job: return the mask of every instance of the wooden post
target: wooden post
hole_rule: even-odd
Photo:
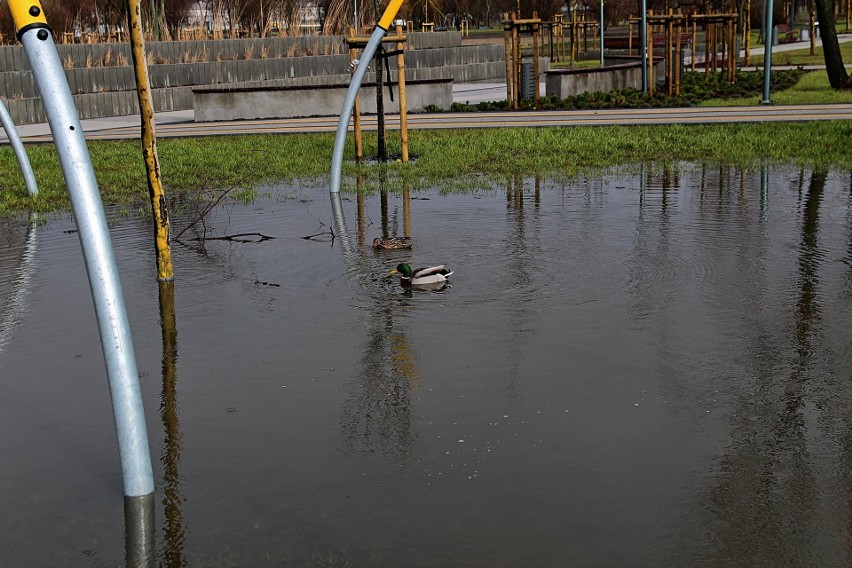
[[[666,60],[666,73],[667,95],[671,97],[674,93],[674,68],[672,55],[673,33],[673,9],[669,8],[665,26]]]
[[[649,22],[647,26],[647,35],[648,67],[648,80],[649,96],[654,96],[654,85],[653,48],[654,44],[653,35],[653,25]],[[650,14],[653,14],[653,11],[649,11]]]
[[[692,48],[691,67],[691,71],[694,72],[696,68],[697,38],[697,24],[695,20],[696,19],[692,19]],[[706,52],[705,55],[706,58]]]
[[[540,70],[539,67],[539,50],[538,46],[539,30],[539,23],[532,23],[533,47],[533,57],[534,79],[534,101],[536,110],[540,110],[539,77]],[[533,20],[538,20],[538,15],[537,11],[533,11]]]
[[[575,9],[572,13],[571,44],[571,59],[572,63],[578,60],[579,53],[579,45],[578,32],[579,30],[577,18],[577,13]]]
[[[682,29],[684,20],[680,9],[678,9],[676,38],[675,67],[675,95],[679,97],[681,88],[681,71],[683,64],[683,52],[681,43],[682,35]]]
[[[360,105],[360,97],[356,95],[353,111],[353,127],[355,154],[356,161],[360,163],[363,157],[362,132],[361,128]],[[357,57],[357,50],[354,46],[355,32],[354,27],[349,27],[349,37],[351,41],[349,50],[350,62],[354,61]],[[354,66],[350,73],[354,75],[355,70]],[[361,64],[368,65],[368,62],[361,62]]]
[[[736,21],[736,15],[731,15],[729,22],[730,28],[729,39],[730,37],[730,45],[729,50],[730,54],[729,63],[729,80],[732,84],[736,82],[737,51],[736,43],[737,38]]]
[[[743,41],[745,57],[744,60],[744,66],[750,66],[750,29],[751,31],[750,22],[750,0],[747,0],[745,7],[745,16],[743,19]]]
[[[633,22],[632,19],[628,19],[628,55],[633,55],[633,30],[632,26]]]
[[[518,111],[520,103],[520,69],[521,65],[520,56],[520,49],[518,31],[515,21],[517,17],[516,11],[511,13],[512,31],[512,46],[513,58],[512,75],[513,95],[512,108]]]
[[[506,77],[507,97],[507,104],[509,108],[513,108],[513,93],[512,66],[513,48],[510,25],[508,21],[508,13],[503,13],[504,40],[505,50],[505,59],[506,69],[505,73]]]
[[[549,38],[549,57],[551,61],[555,61],[554,50],[554,44],[553,46],[554,38],[554,24],[552,21],[548,27],[549,31],[548,40]]]
[[[148,186],[152,209],[155,243],[155,254],[157,270],[157,279],[162,282],[173,280],[174,276],[170,245],[170,221],[168,211],[168,204],[161,180],[160,169],[156,141],[154,110],[142,28],[140,2],[136,0],[127,0],[131,44],[141,121],[142,154],[146,169]]]
[[[704,65],[705,79],[709,76],[711,64],[711,52],[710,54],[711,46],[712,24],[706,21],[705,26],[705,58]]]
[[[401,147],[402,162],[406,164],[409,160],[409,135],[407,125],[407,109],[405,79],[405,69],[403,52],[405,44],[402,40],[395,45],[397,50],[398,84],[400,115]],[[396,25],[396,35],[402,38],[402,29],[401,25]]]

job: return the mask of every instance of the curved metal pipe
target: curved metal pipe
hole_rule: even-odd
[[[382,40],[388,31],[377,26],[361,55],[360,62],[354,74],[346,95],[337,128],[332,157],[330,192],[336,193],[340,192],[341,174],[344,148],[348,127],[355,101],[368,66],[368,62],[372,60]]]
[[[132,497],[147,495],[154,491],[153,473],[135,355],[122,290],[103,206],[80,122],[51,32],[37,0],[9,1],[19,38],[29,59],[44,106],[68,191],[78,231],[96,313],[106,367],[119,449],[125,496]]]
[[[330,193],[338,193],[340,188],[343,154],[346,135],[354,104],[368,66],[368,62],[372,60],[381,42],[391,25],[393,20],[402,4],[403,0],[391,0],[377,24],[360,58],[361,64],[357,67],[344,100],[337,128],[332,158]]]
[[[26,186],[28,193],[32,198],[38,196],[38,189],[32,168],[21,139],[18,133],[11,116],[4,103],[0,99],[0,120],[9,140],[15,154],[25,181]]]

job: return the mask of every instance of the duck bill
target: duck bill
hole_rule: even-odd
[[[399,274],[399,271],[395,269],[392,269],[389,273],[389,275],[394,275]]]

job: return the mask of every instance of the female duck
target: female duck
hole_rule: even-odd
[[[382,238],[376,237],[371,245],[374,250],[410,250],[412,246],[410,237],[398,237]]]
[[[390,274],[400,274],[401,284],[405,286],[442,285],[447,282],[447,278],[454,273],[443,265],[421,268],[414,270],[407,264],[403,263],[398,265]]]

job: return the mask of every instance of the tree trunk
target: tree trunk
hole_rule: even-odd
[[[835,21],[835,0],[815,0],[816,11],[818,19],[828,79],[832,89],[842,89],[849,88],[849,77],[843,63],[842,56],[836,32]]]

